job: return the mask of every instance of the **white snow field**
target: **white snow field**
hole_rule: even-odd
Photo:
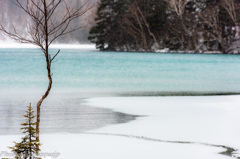
[[[128,123],[107,126],[102,128],[81,134],[41,134],[40,139],[42,144],[41,149],[43,154],[47,154],[45,158],[52,158],[50,154],[59,153],[58,159],[81,159],[149,159],[157,159],[161,158],[166,159],[226,159],[232,157],[237,158],[239,152],[235,151],[231,156],[224,155],[219,153],[228,150],[220,146],[222,145],[236,149],[240,149],[240,95],[233,96],[213,96],[191,97],[103,97],[86,99],[86,105],[97,107],[108,108],[116,111],[141,116]],[[0,158],[4,156],[5,151],[10,152],[6,146],[13,146],[12,141],[19,141],[22,135],[2,135],[0,138]],[[177,143],[177,141],[181,141],[186,143]]]

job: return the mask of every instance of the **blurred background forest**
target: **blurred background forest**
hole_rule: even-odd
[[[12,29],[11,25],[14,24],[18,32],[24,34],[27,27],[26,26],[27,22],[31,21],[30,20],[26,14],[14,4],[9,0],[0,0],[0,22],[4,24],[5,26],[7,25],[9,29]],[[77,31],[64,36],[58,39],[57,38],[57,43],[75,44],[80,43],[90,43],[87,39],[87,38],[89,34],[89,29],[95,24],[95,20],[94,20],[97,7],[97,5],[94,6],[94,7],[85,14],[81,18],[74,21],[72,25],[82,26],[86,27]],[[64,10],[61,10],[61,7],[63,8],[64,6],[59,6],[59,8],[57,14],[58,18],[56,19],[60,19],[60,17],[64,15]],[[82,5],[87,0],[76,0],[74,5]],[[5,36],[1,35],[0,38],[3,40],[7,40]],[[26,0],[18,0],[24,5],[25,1]],[[67,0],[66,2],[70,4],[72,0]],[[90,0],[90,3],[95,1],[94,0]]]

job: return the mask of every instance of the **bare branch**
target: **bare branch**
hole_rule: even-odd
[[[183,13],[184,13],[185,7],[189,1],[190,0],[163,0],[168,3],[173,10],[174,8],[174,10],[178,16],[182,17]]]
[[[50,62],[52,62],[59,53],[60,52],[60,48],[56,54],[55,54],[53,58],[51,58]]]

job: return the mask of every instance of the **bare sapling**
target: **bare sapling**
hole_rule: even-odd
[[[0,30],[6,35],[14,40],[19,43],[26,43],[35,45],[39,47],[42,51],[44,55],[46,61],[47,75],[49,83],[46,91],[39,100],[37,104],[37,113],[36,136],[36,140],[39,140],[40,111],[42,103],[48,96],[52,87],[52,81],[51,64],[59,53],[60,49],[56,54],[52,56],[49,52],[49,48],[52,43],[58,38],[65,35],[80,29],[85,26],[73,26],[71,25],[73,21],[84,15],[87,11],[91,9],[95,3],[89,0],[84,1],[83,5],[78,5],[78,0],[24,0],[25,3],[20,3],[23,1],[17,0],[10,0],[28,15],[29,21],[27,24],[26,35],[28,36],[24,36],[17,31],[16,27],[12,24],[12,31],[2,24],[0,24]]]

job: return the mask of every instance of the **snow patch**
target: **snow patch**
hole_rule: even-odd
[[[92,50],[96,50],[95,45],[93,44],[53,44],[49,46],[51,47],[49,48],[60,49],[81,49]],[[30,44],[20,44],[15,42],[7,41],[2,41],[4,42],[0,42],[0,48],[39,48],[38,46]]]

